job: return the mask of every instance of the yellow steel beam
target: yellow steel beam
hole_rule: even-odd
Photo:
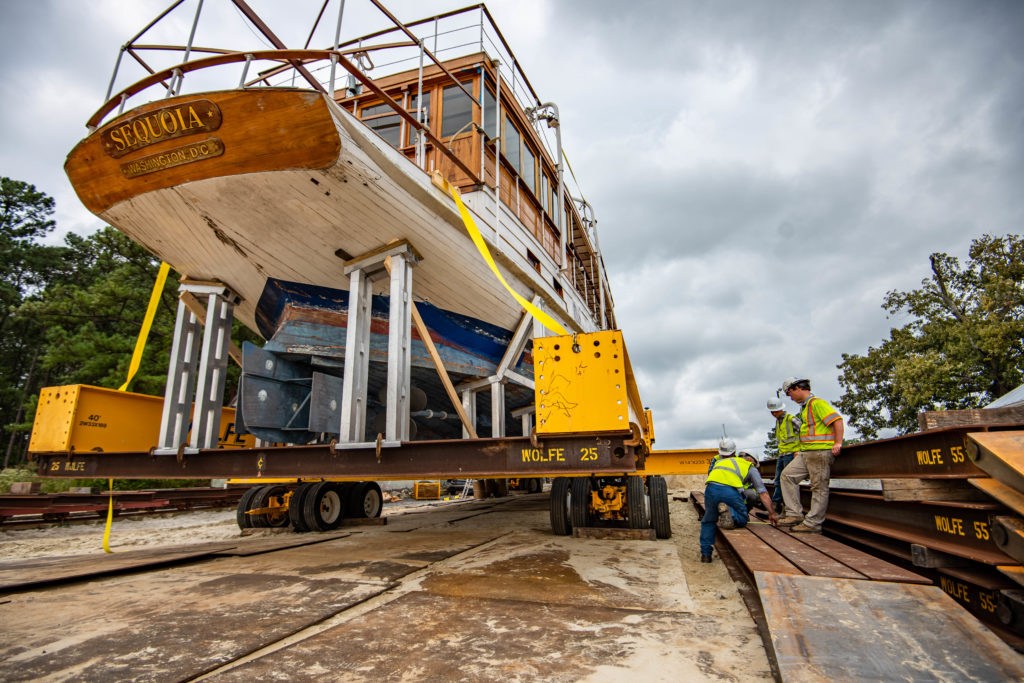
[[[652,451],[646,457],[642,475],[706,475],[712,459],[717,455],[717,449],[684,449],[679,450]]]

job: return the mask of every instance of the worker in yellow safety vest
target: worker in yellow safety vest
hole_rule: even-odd
[[[784,381],[780,391],[800,406],[799,450],[781,478],[782,493],[786,511],[785,516],[778,522],[782,526],[789,526],[792,533],[820,533],[826,514],[829,500],[829,482],[832,463],[841,451],[844,434],[844,424],[841,416],[830,404],[810,393],[810,380],[792,377]],[[810,480],[811,502],[807,515],[803,516],[803,507],[799,493],[799,483],[806,478]]]
[[[767,407],[771,414],[776,420],[775,434],[778,456],[775,471],[775,487],[771,496],[773,506],[776,512],[781,512],[783,507],[782,490],[780,483],[780,476],[799,450],[799,434],[800,422],[799,418],[786,412],[781,399],[775,398],[767,400]]]
[[[722,459],[736,455],[736,444],[734,440],[724,436],[723,439],[719,442],[718,453],[711,461],[709,464],[708,471],[709,475],[715,465]]]
[[[776,524],[778,518],[772,509],[770,499],[757,468],[757,459],[753,455],[745,454],[741,456],[725,457],[715,464],[707,478],[704,495],[705,513],[701,521],[700,542],[701,562],[711,562],[716,528],[731,529],[745,526],[749,520],[747,506],[741,491],[747,484],[754,489],[769,512],[769,518],[772,524]]]

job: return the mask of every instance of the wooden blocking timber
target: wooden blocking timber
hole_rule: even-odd
[[[1024,562],[1024,520],[1018,517],[1000,516],[994,518],[991,526],[993,539],[1000,550],[1020,562]]]
[[[915,566],[929,568],[961,567],[970,566],[974,564],[971,560],[937,550],[918,544],[911,544],[912,562]]]
[[[996,614],[1001,623],[1013,630],[1019,632],[1024,631],[1024,590],[1016,589],[1006,589],[999,592],[996,607]]]
[[[1024,568],[1020,565],[999,565],[995,568],[1001,573],[1007,577],[1015,581],[1023,587],[1024,587]]]
[[[881,479],[884,501],[968,501],[983,502],[989,500],[989,496],[971,485],[966,480],[958,479]]]
[[[10,494],[15,495],[29,495],[38,494],[40,491],[41,482],[35,481],[37,482],[12,482],[10,489]]]
[[[572,531],[573,538],[605,539],[618,540],[648,540],[655,541],[656,537],[654,529],[636,529],[614,528],[590,527],[575,527]]]
[[[1009,486],[1001,482],[991,478],[971,478],[967,481],[972,485],[1019,514],[1024,515],[1024,494]]]

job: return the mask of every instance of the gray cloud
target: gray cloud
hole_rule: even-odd
[[[888,319],[879,304],[887,290],[915,288],[927,274],[927,255],[938,250],[964,256],[968,243],[979,234],[1020,232],[1024,210],[1024,41],[1024,3],[959,0],[905,3],[866,1],[623,3],[610,0],[504,1],[487,3],[542,99],[559,103],[567,153],[586,197],[595,207],[620,321],[644,400],[654,409],[659,448],[708,446],[719,438],[722,421],[745,448],[759,449],[772,422],[763,404],[786,375],[808,373],[818,394],[833,401],[840,395],[836,368],[843,352],[863,353],[904,321]],[[82,124],[100,102],[118,45],[165,6],[163,2],[107,3],[32,2],[0,4],[0,52],[11,74],[0,81],[3,173],[35,183],[57,198],[61,227],[84,231],[98,224],[78,204],[60,171],[64,156],[84,133]],[[430,5],[406,0],[387,3],[397,16],[409,19],[463,5],[453,0]],[[346,35],[359,33],[380,22],[353,1],[346,6]],[[303,42],[309,24],[293,22],[283,13],[271,22],[292,42]]]

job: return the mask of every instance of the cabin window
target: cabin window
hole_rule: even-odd
[[[506,117],[505,121],[504,142],[504,155],[514,169],[518,172],[520,168],[521,159],[520,155],[521,139],[520,133],[513,124],[510,118]]]
[[[541,176],[541,190],[539,195],[543,209],[550,215],[550,210],[549,205],[551,193],[550,194],[549,181],[547,175],[542,173]]]
[[[536,185],[536,158],[529,146],[524,144],[523,147],[523,154],[521,175],[526,185],[535,196],[537,194]]]
[[[423,98],[423,108],[422,117],[423,124],[429,131],[430,125],[430,114],[431,94],[429,90],[425,90],[422,94]],[[418,95],[414,93],[410,95],[408,111],[412,114],[414,118],[417,117]],[[416,144],[418,140],[419,134],[413,125],[409,124],[410,133],[409,136],[409,144]]]
[[[489,88],[484,88],[483,115],[483,127],[487,136],[492,139],[497,137],[497,123],[496,119],[497,111],[495,96]]]
[[[449,137],[461,131],[468,130],[467,125],[473,121],[473,114],[474,102],[462,89],[455,85],[444,87],[442,98],[442,114],[441,137]],[[473,89],[472,81],[462,83],[471,93]]]
[[[394,147],[400,146],[401,128],[401,118],[389,104],[385,103],[368,106],[361,108],[361,117],[364,123]]]
[[[552,282],[554,287],[555,291],[559,297],[563,297],[563,289],[559,282],[557,277],[555,277]]]
[[[541,263],[538,257],[531,251],[527,248],[527,257],[528,261],[533,268],[539,273],[541,272]]]

